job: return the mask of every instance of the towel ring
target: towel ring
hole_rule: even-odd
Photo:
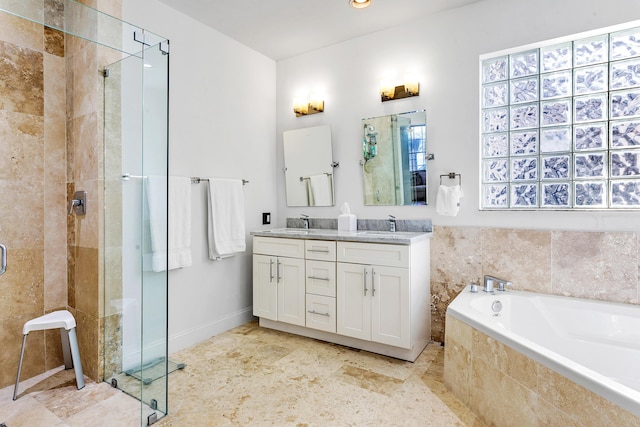
[[[453,179],[458,178],[458,183],[461,187],[461,174],[458,174],[454,172],[449,172],[451,173],[440,175],[440,185],[444,184],[443,183],[443,178],[446,177],[449,179]]]

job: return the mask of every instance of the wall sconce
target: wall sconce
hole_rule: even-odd
[[[400,84],[393,80],[386,78],[380,79],[380,88],[381,102],[397,99],[400,99],[419,95],[419,83],[416,77],[411,74],[406,74],[404,77],[404,82]]]
[[[296,116],[297,117],[319,113],[324,111],[324,101],[322,95],[316,92],[309,95],[302,95],[294,97],[293,104],[293,109]]]

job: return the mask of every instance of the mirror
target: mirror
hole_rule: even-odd
[[[364,180],[364,205],[426,205],[428,201],[426,151],[426,110],[362,119],[363,135],[362,145],[363,153],[363,158],[361,162]]]
[[[283,136],[287,206],[334,206],[333,164],[331,140],[331,130],[329,125],[320,126],[287,131],[283,132]]]

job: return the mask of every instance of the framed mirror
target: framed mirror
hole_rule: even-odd
[[[291,207],[298,206],[334,206],[334,200],[333,161],[332,157],[331,130],[329,125],[319,126],[287,131],[283,132],[283,136],[287,206]]]
[[[361,161],[364,180],[364,205],[424,205],[428,204],[426,124],[426,110],[362,119],[363,137],[362,141],[363,157]]]

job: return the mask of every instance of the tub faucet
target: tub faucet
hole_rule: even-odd
[[[395,232],[396,230],[396,220],[395,216],[391,215],[389,215],[389,227],[390,232]]]
[[[302,213],[300,218],[303,222],[303,228],[306,229],[304,230],[309,229],[309,219],[308,215],[303,214]]]
[[[492,293],[494,290],[494,283],[497,283],[498,286],[497,291],[505,291],[505,287],[512,287],[512,282],[497,278],[489,275],[484,275],[484,287],[482,291]]]

